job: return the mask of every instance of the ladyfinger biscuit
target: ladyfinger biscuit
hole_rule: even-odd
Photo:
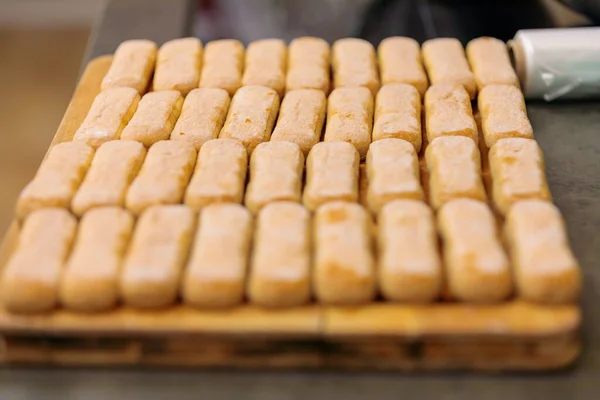
[[[187,141],[193,144],[198,151],[206,141],[217,138],[219,133],[223,126],[226,117],[230,102],[229,94],[223,89],[215,88],[203,88],[192,90],[187,96],[184,102],[181,114],[170,136],[171,140],[180,140]]]
[[[426,165],[430,175],[429,186],[430,203],[435,210],[441,207],[445,202],[457,198],[468,198],[485,201],[486,197],[481,175],[481,163],[479,151],[475,143],[466,137],[456,136],[437,137],[426,149]]]
[[[375,121],[373,129],[373,142],[385,138],[397,138],[405,140],[411,143],[417,152],[419,152],[422,144],[421,123],[421,100],[418,92],[414,87],[406,84],[391,84],[384,85],[377,94],[375,105]]]
[[[232,97],[241,86],[242,78],[242,74],[244,67],[244,47],[239,41],[230,39],[225,39],[209,42],[204,49],[204,57],[200,81],[200,88],[218,88],[225,89]]]
[[[312,147],[319,142],[325,119],[327,101],[323,91],[314,89],[300,89],[289,91],[283,99],[276,126],[271,137],[271,141],[277,141],[292,142],[298,144],[305,156],[307,155]]]
[[[543,155],[541,150],[536,141],[530,139],[514,138],[500,139],[490,150],[489,157],[493,188],[493,199],[496,207],[502,214],[506,214],[511,206],[520,200],[529,199],[550,200],[551,196],[546,179]]]
[[[184,205],[169,205],[167,206],[155,206],[148,209],[138,219],[132,239],[124,261],[120,282],[121,297],[126,305],[138,308],[156,308],[168,306],[176,300],[181,277],[184,269],[195,226],[195,216],[193,211]]]
[[[250,180],[246,190],[245,205],[251,212],[256,213],[267,204],[276,201],[287,201],[300,202],[301,198],[302,179],[304,167],[304,157],[298,145],[288,142],[269,142],[259,144],[252,154],[250,162]]]
[[[518,295],[526,301],[546,303],[565,303],[577,301],[581,287],[581,273],[577,262],[570,249],[564,221],[558,209],[550,202],[538,200],[525,200],[515,204],[510,210],[507,215],[504,228],[505,237],[508,244],[513,265]]]
[[[306,170],[306,184],[303,195],[303,203],[309,210],[313,211],[320,205],[324,203],[339,200],[354,202],[358,201],[359,154],[351,144],[344,142],[334,142],[326,143],[322,142],[315,145],[307,157]]]
[[[470,199],[456,199],[445,204],[438,213],[438,226],[443,242],[443,254],[448,286],[451,295],[460,300],[470,302],[494,302],[502,300],[511,293],[511,273],[507,258],[497,236],[494,216],[485,203]]]
[[[478,106],[482,120],[483,137],[487,147],[491,147],[500,139],[514,137],[533,139],[533,131],[532,126],[527,116],[525,103],[522,93],[517,87],[505,85],[489,85],[482,89],[478,97]]]
[[[241,205],[228,203],[210,205],[203,209],[199,217],[199,222],[190,258],[182,286],[182,296],[185,302],[193,306],[215,308],[232,306],[241,302],[243,298],[252,233],[252,218],[249,212]]]
[[[56,145],[51,148],[32,181],[26,186],[20,194],[16,206],[16,214],[18,218],[22,219],[35,210],[50,207],[69,208],[73,197],[85,175],[93,158],[94,150],[86,144],[81,142],[64,142]]]
[[[67,263],[60,287],[60,299],[62,304],[69,309],[87,312],[101,311],[113,307],[118,299],[118,288],[119,274],[124,255],[134,226],[134,219],[126,210],[116,207],[104,207],[95,209],[85,214],[80,223],[77,238],[71,255]]]
[[[250,43],[246,51],[245,68],[241,83],[245,86],[255,85],[269,87],[276,91],[281,98],[285,92],[285,87],[287,56],[287,47],[284,41],[279,39],[264,39]]]
[[[318,208],[315,215],[314,237],[315,251],[313,284],[316,297],[320,302],[330,304],[362,304],[371,301],[375,295],[376,287],[375,269],[370,235],[371,221],[369,216],[363,207],[357,204],[345,202],[332,202]]]
[[[274,90],[266,87],[258,86],[246,86],[239,89],[233,98],[227,116],[225,123],[219,135],[220,138],[230,138],[240,140],[244,145],[250,154],[258,144],[269,140],[272,132],[279,108],[279,97]]]
[[[373,142],[370,146],[366,161],[368,180],[367,202],[371,211],[376,215],[385,204],[392,200],[400,198],[422,200],[423,196],[420,179],[418,156],[413,146],[407,141],[392,138]]]
[[[124,87],[122,88],[115,88],[104,91],[97,95],[84,121],[74,135],[73,140],[78,141],[82,141],[95,148],[106,142],[119,139],[124,128],[129,122],[137,109],[140,97],[137,91],[131,88]]]
[[[178,91],[166,90],[167,91],[152,92],[143,96],[135,113],[129,123],[122,132],[121,139],[141,142],[144,146],[149,147],[158,141],[168,139],[180,114],[183,102],[183,98]]]
[[[153,84],[153,90],[157,91],[168,90],[177,90],[184,96],[188,94],[191,90],[198,87],[202,60],[202,44],[200,40],[194,37],[189,37],[169,41],[162,45],[158,51],[156,67]]]
[[[64,265],[70,251],[76,232],[77,221],[67,210],[55,208],[33,211],[22,226],[17,245],[3,272],[0,294],[4,306],[9,312],[21,313],[42,312],[51,310],[57,304],[59,282]]]
[[[141,167],[146,154],[144,146],[138,142],[126,140],[119,140],[105,143],[99,147],[92,161],[88,172],[79,189],[76,193],[70,207],[75,215],[80,216],[92,208],[105,206],[124,206],[126,191]]]
[[[422,64],[422,59],[418,42],[411,38],[405,37],[388,37],[381,42],[378,48],[378,56],[382,85],[397,83],[409,84],[415,87],[422,97],[428,86],[428,80]]]
[[[476,123],[473,117],[471,104],[467,93],[463,87],[457,85],[439,84],[434,84],[426,91],[424,102],[426,118],[426,130],[428,142],[432,142],[436,138],[442,136],[463,136],[468,137],[478,143],[478,132]]]
[[[432,84],[451,84],[462,85],[468,93],[470,99],[474,99],[477,93],[477,89],[474,77],[469,67],[462,44],[456,39],[452,38],[439,38],[429,40],[423,43],[422,48],[422,53],[427,73]]]
[[[231,139],[214,139],[205,143],[200,150],[194,174],[187,188],[185,196],[185,204],[197,210],[212,203],[224,202],[241,203],[243,196],[247,170],[248,156],[245,147],[238,141]]]
[[[378,251],[378,280],[383,296],[391,301],[418,303],[432,301],[440,295],[442,279],[440,262],[437,245],[437,235],[432,211],[424,202],[412,200],[394,200],[385,205],[378,216],[378,229],[377,233]]]
[[[358,87],[365,87],[369,89],[374,97],[377,94],[380,84],[377,67],[376,55],[374,47],[368,42],[362,39],[354,38],[345,38],[336,41],[333,45],[332,50],[332,65],[335,88]]]
[[[286,90],[290,91],[298,89],[316,89],[328,94],[330,85],[330,49],[329,45],[325,40],[314,37],[301,37],[291,41],[289,46],[288,55],[288,68],[286,80]]]
[[[145,92],[153,72],[157,54],[157,47],[154,42],[147,40],[129,40],[120,44],[115,52],[113,60],[109,70],[101,83],[101,89],[105,90],[118,87],[129,87],[135,89],[141,95]]]
[[[516,74],[512,67],[506,44],[502,41],[491,37],[482,37],[471,40],[466,47],[466,52],[479,92],[487,85],[495,84],[510,85],[519,88],[519,82]]]
[[[328,98],[327,121],[324,139],[325,142],[348,142],[354,145],[358,151],[362,159],[364,159],[371,141],[371,133],[373,125],[373,98],[370,92],[366,88],[356,87],[351,88],[343,88],[335,89]]]
[[[182,201],[186,188],[192,174],[196,160],[196,153],[194,147],[189,143],[178,141],[159,141],[151,147],[137,177],[133,181],[126,195],[126,207],[135,214],[139,214],[147,208],[155,205],[176,204]]]
[[[302,205],[290,202],[277,202],[265,206],[258,215],[248,288],[248,296],[251,302],[258,305],[268,307],[290,307],[299,306],[308,302],[310,295],[310,214]]]

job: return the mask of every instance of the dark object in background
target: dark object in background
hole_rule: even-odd
[[[559,0],[560,2],[576,11],[581,13],[585,15],[591,19],[596,24],[600,24],[600,0]]]
[[[437,37],[455,37],[465,44],[471,39],[482,36],[491,36],[506,41],[512,38],[517,30],[524,29],[553,28],[555,24],[541,0],[499,1],[471,0],[377,0],[369,6],[358,35],[372,43],[379,43],[383,38],[391,36],[410,36],[420,42]]]

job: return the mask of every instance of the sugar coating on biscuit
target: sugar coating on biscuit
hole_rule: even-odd
[[[471,40],[466,47],[466,53],[479,90],[480,92],[486,85],[497,84],[510,85],[519,88],[519,82],[516,74],[512,66],[506,44],[502,41],[491,37],[482,37]]]
[[[310,214],[302,205],[291,202],[275,202],[264,207],[258,215],[253,247],[251,269],[248,287],[248,295],[252,303],[268,307],[288,307],[299,306],[307,302],[310,297],[310,256],[311,245]]]
[[[226,90],[232,97],[242,85],[242,75],[244,67],[244,55],[245,51],[243,46],[239,41],[231,39],[225,39],[208,42],[204,50],[204,56],[201,75],[199,84],[201,88],[220,88]]]
[[[118,87],[129,87],[134,89],[141,95],[146,91],[153,72],[157,55],[157,47],[154,42],[147,40],[129,40],[121,43],[116,50],[109,70],[103,79],[101,85],[101,89],[105,90]]]
[[[539,200],[524,200],[515,204],[508,213],[504,227],[504,233],[509,248],[514,269],[517,288],[519,296],[527,301],[546,303],[568,303],[576,301],[581,289],[581,273],[578,263],[570,249],[564,221],[558,209],[550,202]]]
[[[285,87],[287,56],[287,47],[284,41],[279,39],[264,39],[250,43],[246,51],[245,68],[242,80],[243,86],[254,85],[269,87],[275,90],[281,98],[285,92]]]
[[[261,86],[244,86],[237,91],[232,100],[225,123],[219,135],[219,138],[229,138],[238,140],[242,142],[248,151],[250,154],[257,145],[263,142],[269,141],[277,115],[279,108],[279,96],[273,89]]]
[[[369,42],[362,39],[354,38],[345,38],[336,41],[333,45],[332,50],[332,65],[335,88],[352,87],[365,87],[369,89],[374,97],[380,86],[375,49]]]
[[[461,43],[457,39],[451,38],[438,38],[429,40],[423,43],[422,48],[423,59],[431,84],[457,84],[463,86],[469,94],[470,99],[475,99],[477,92],[477,88],[473,74],[470,69]]]
[[[336,142],[340,141],[350,143],[356,147],[362,159],[364,159],[368,150],[368,147],[371,142],[371,134],[373,123],[373,98],[370,92],[366,88],[358,87],[342,87],[334,90],[330,95],[328,100],[327,117],[327,122],[324,137],[324,142]]]
[[[391,83],[383,86],[379,91],[376,97],[375,106],[375,115],[372,138],[374,142],[386,138],[397,138],[405,140],[411,143],[417,152],[421,149],[422,142],[421,119],[421,99],[417,90],[411,85],[400,83]]]
[[[351,144],[344,142],[321,142],[314,146],[308,156],[306,166],[306,183],[303,195],[303,203],[309,210],[313,211],[320,205],[327,202],[339,200],[354,202],[358,201],[358,184],[360,159],[357,151]]]
[[[442,136],[465,136],[471,138],[476,144],[478,141],[478,131],[476,123],[474,119],[470,100],[466,91],[460,85],[446,84],[434,84],[426,91],[424,102],[426,118],[426,132],[428,141],[431,142],[436,138]]]
[[[320,139],[325,119],[327,99],[323,91],[315,89],[300,89],[287,92],[282,101],[278,119],[270,141],[278,141],[293,142],[300,146],[302,151],[306,156],[311,149]]]
[[[423,202],[409,199],[392,200],[384,206],[378,216],[377,238],[378,248],[378,280],[383,296],[389,300],[403,302],[431,302],[440,295],[442,279],[441,263],[438,255],[437,240],[437,234],[433,214],[430,208]]]
[[[181,113],[170,135],[170,140],[180,140],[187,141],[193,144],[198,151],[206,141],[216,139],[224,123],[230,103],[230,99],[228,93],[224,89],[214,88],[202,88],[192,90],[187,96],[184,101]]]
[[[143,144],[148,147],[159,141],[168,139],[180,114],[183,103],[183,98],[179,91],[169,90],[164,91],[151,92],[143,96],[135,113],[129,123],[124,129],[121,135],[121,139],[128,140],[135,140]]]
[[[128,123],[137,109],[140,98],[139,94],[135,89],[126,87],[109,89],[99,93],[96,97],[87,115],[82,124],[75,133],[73,139],[75,141],[81,141],[95,148],[106,142],[119,139],[124,128]]]
[[[382,85],[394,83],[400,83],[413,85],[422,96],[428,87],[428,79],[423,66],[420,48],[418,42],[411,38],[405,37],[389,37],[381,41],[378,47],[378,58],[381,75],[381,81]]]
[[[227,203],[210,205],[203,209],[199,216],[198,226],[182,287],[182,296],[185,302],[196,307],[218,308],[234,306],[242,301],[244,295],[253,225],[251,214],[242,205]]]
[[[358,204],[338,201],[323,205],[316,210],[314,222],[314,243],[315,247],[313,281],[315,296],[321,303],[332,304],[362,304],[370,302],[374,297],[376,289],[375,268],[370,234],[371,224],[370,216],[363,207]]]
[[[161,46],[158,52],[153,84],[153,90],[157,91],[164,90],[177,90],[184,96],[188,94],[192,89],[198,87],[202,60],[202,44],[199,39],[192,37],[176,39],[167,42]]]
[[[313,37],[302,37],[291,40],[288,51],[288,69],[286,79],[286,90],[289,91],[299,89],[313,89],[320,90],[327,94],[329,93],[330,85],[330,48],[328,43],[324,39]]]

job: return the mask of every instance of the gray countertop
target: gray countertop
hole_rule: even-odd
[[[5,368],[0,370],[0,400],[35,399],[125,399],[129,400],[168,399],[296,399],[389,399],[408,398],[412,399],[547,400],[559,399],[586,400],[600,397],[600,319],[596,310],[600,301],[600,101],[547,104],[541,103],[528,103],[528,111],[536,136],[544,151],[548,177],[554,200],[565,216],[573,249],[581,263],[585,278],[583,301],[584,311],[584,350],[578,365],[567,371],[548,374],[503,374],[495,375],[444,373],[410,374],[386,373],[293,372],[207,371],[176,370]],[[163,1],[145,0],[155,24],[165,29],[149,28],[134,6],[140,1],[120,0],[117,8],[110,6],[97,34],[97,45],[90,46],[89,57],[112,52],[118,43],[127,38],[140,37],[132,25],[141,25],[139,32],[158,42],[189,34],[189,1]],[[129,23],[131,17],[141,21]],[[160,6],[169,3],[169,7]]]

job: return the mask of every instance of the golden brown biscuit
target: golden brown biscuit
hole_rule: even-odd
[[[354,38],[345,38],[336,41],[333,45],[332,50],[332,65],[334,81],[334,88],[357,87],[367,87],[375,97],[380,86],[375,49],[370,43],[362,39]]]
[[[400,198],[422,200],[424,195],[421,187],[418,156],[413,146],[408,141],[393,139],[385,139],[372,143],[369,149],[366,162],[368,179],[367,202],[372,213],[377,214],[387,202]]]
[[[286,201],[301,202],[302,179],[304,168],[304,157],[298,145],[288,142],[268,142],[259,144],[252,154],[250,162],[250,180],[247,187],[245,205],[251,212],[256,213],[263,207],[269,203],[279,201]]]
[[[120,44],[115,52],[113,60],[109,70],[103,79],[101,85],[101,90],[105,90],[118,87],[129,87],[135,89],[141,96],[145,92],[153,72],[157,54],[157,47],[154,42],[147,40],[129,40]]]
[[[516,74],[512,67],[506,44],[502,41],[491,37],[482,37],[471,40],[466,47],[466,52],[479,92],[487,85],[495,84],[510,85],[519,88],[519,82]]]
[[[56,207],[68,209],[74,196],[86,173],[93,158],[94,150],[86,144],[81,142],[64,142],[56,145],[51,148],[32,181],[26,186],[20,194],[16,206],[16,214],[18,218],[22,219],[35,210],[45,208]]]
[[[200,88],[219,88],[227,90],[232,97],[241,86],[242,78],[242,74],[244,67],[244,47],[239,41],[231,39],[225,39],[209,42],[205,48],[200,83]]]
[[[485,201],[486,196],[481,176],[481,162],[478,148],[472,140],[461,136],[448,136],[436,138],[426,149],[426,165],[430,175],[429,182],[429,189],[430,203],[434,209],[438,209],[447,201],[458,198],[468,198]]]
[[[166,90],[178,90],[184,97],[193,89],[198,87],[202,60],[202,44],[200,40],[194,37],[189,37],[171,40],[165,43],[159,48],[153,84],[153,90],[157,91]]]
[[[183,140],[192,143],[198,151],[206,141],[217,138],[219,133],[223,126],[226,117],[230,102],[229,95],[224,89],[214,88],[193,89],[187,96],[184,102],[181,114],[170,136],[171,140]]]
[[[96,207],[109,206],[124,206],[126,191],[138,172],[144,160],[146,153],[144,146],[138,142],[126,140],[106,142],[97,151],[92,161],[88,172],[79,189],[73,198],[71,205],[73,213],[80,217],[89,210]]]
[[[373,131],[372,140],[375,141],[386,138],[397,138],[405,140],[409,142],[414,146],[416,151],[419,152],[422,144],[421,121],[421,100],[418,92],[413,86],[406,84],[386,84],[380,90],[377,95],[375,105],[375,120]]]
[[[168,205],[166,206],[154,206],[146,210],[139,218],[128,250],[124,262],[119,284],[122,299],[127,306],[138,308],[157,308],[169,306],[176,300],[181,278],[187,258],[195,225],[195,216],[192,210],[182,205]]]
[[[377,233],[378,249],[378,280],[383,296],[387,299],[392,301],[417,303],[434,301],[440,294],[442,281],[441,263],[438,255],[437,236],[433,213],[425,203],[414,200],[405,199],[391,201],[384,206],[378,216],[378,229]]]
[[[119,274],[124,255],[134,226],[134,219],[126,210],[116,207],[104,207],[95,209],[85,214],[80,223],[77,238],[71,255],[66,265],[60,288],[60,299],[62,304],[69,309],[87,312],[106,310],[114,306],[118,299],[118,286]]]
[[[196,153],[193,146],[187,142],[175,141],[159,141],[148,150],[147,156],[137,176],[132,183],[127,192],[125,204],[128,209],[137,215],[149,207],[155,205],[176,204],[182,201],[186,188],[192,174],[196,160]]]
[[[269,87],[276,91],[280,97],[284,97],[285,89],[287,54],[287,47],[284,41],[279,39],[265,39],[251,42],[246,51],[245,68],[242,80],[243,86],[255,85]]]
[[[341,200],[356,202],[358,198],[359,156],[354,146],[345,142],[334,142],[326,143],[322,142],[315,145],[307,157],[306,170],[306,184],[303,195],[303,203],[309,210],[313,211],[321,204],[332,201]]]
[[[301,37],[293,40],[289,45],[288,58],[288,68],[286,80],[286,90],[289,91],[299,89],[313,89],[320,90],[327,94],[329,93],[330,79],[330,48],[328,43],[323,39],[312,37]]]
[[[325,119],[327,101],[323,91],[314,89],[300,89],[289,91],[283,99],[276,126],[271,137],[271,141],[283,141],[297,143],[306,156],[315,144],[319,142]]]
[[[478,131],[476,123],[473,116],[471,104],[467,93],[461,86],[444,84],[435,84],[430,87],[426,93],[424,102],[426,118],[426,130],[428,142],[432,142],[436,138],[442,136],[466,136],[478,143]]]
[[[85,119],[82,124],[75,133],[73,139],[75,141],[81,141],[95,148],[106,142],[119,139],[124,128],[128,123],[137,109],[140,97],[137,91],[132,88],[124,87],[122,88],[115,88],[104,91],[97,95]]]
[[[252,233],[252,218],[250,213],[240,204],[223,203],[209,205],[203,209],[199,217],[199,223],[182,287],[182,297],[187,304],[198,307],[216,308],[233,306],[241,302],[243,298]]]
[[[55,307],[58,297],[58,289],[62,271],[76,233],[77,221],[67,210],[56,208],[49,208],[32,212],[25,221],[20,232],[17,245],[3,271],[0,294],[4,306],[8,311],[16,313],[31,313],[48,311]]]
[[[197,210],[212,203],[225,202],[242,203],[247,170],[248,158],[246,149],[239,141],[231,139],[214,139],[205,143],[200,150],[194,174],[187,188],[185,196],[185,204]]]
[[[324,138],[324,142],[348,142],[354,145],[358,151],[363,160],[366,156],[371,140],[371,133],[373,125],[373,98],[370,92],[364,88],[358,87],[344,88],[335,89],[328,98],[327,121]]]
[[[229,138],[236,139],[242,142],[250,154],[259,143],[269,141],[277,115],[279,108],[279,97],[274,90],[266,87],[258,86],[245,86],[238,90],[231,102],[225,123],[219,135],[219,138]]]
[[[251,268],[248,287],[248,296],[251,302],[258,305],[268,307],[290,307],[299,306],[308,302],[310,297],[310,214],[302,205],[291,202],[276,202],[265,206],[258,214]]]
[[[400,83],[412,85],[416,88],[421,96],[424,94],[428,86],[428,79],[422,64],[422,59],[418,42],[411,38],[405,37],[389,37],[380,42],[378,49],[378,58],[381,76],[382,85],[394,83]]]
[[[527,116],[525,102],[522,94],[520,90],[514,86],[500,85],[488,85],[480,91],[478,98],[478,106],[482,120],[483,137],[487,147],[491,147],[500,139],[504,138],[517,137],[533,139],[533,130],[530,122]]]
[[[454,84],[461,85],[465,88],[469,95],[470,99],[475,99],[477,92],[477,88],[473,74],[470,69],[462,45],[457,39],[451,38],[438,38],[429,40],[423,43],[422,48],[422,53],[424,62],[431,84]]]
[[[438,226],[443,242],[443,252],[448,288],[452,296],[460,300],[470,302],[496,302],[504,299],[511,293],[511,273],[507,258],[497,236],[494,216],[485,203],[471,199],[456,199],[445,204],[438,213]]]
[[[581,285],[581,274],[578,263],[570,249],[564,221],[558,209],[550,202],[539,200],[524,200],[515,204],[510,210],[507,215],[504,227],[505,238],[508,244],[513,265],[518,295],[526,301],[546,303],[567,303],[576,301],[579,296]]]
[[[370,217],[362,206],[352,203],[337,201],[320,206],[315,213],[314,239],[315,253],[313,283],[316,297],[321,303],[332,304],[362,304],[370,302],[374,297],[376,290],[375,270],[370,233],[371,225]]]
[[[493,188],[493,198],[496,208],[505,215],[513,204],[524,199],[550,200],[551,196],[546,179],[543,155],[541,150],[536,141],[530,139],[514,138],[500,139],[490,150],[489,157]]]
[[[121,135],[121,139],[138,141],[148,147],[159,141],[168,139],[180,114],[183,102],[183,98],[179,92],[170,90],[170,91],[151,92],[143,96],[135,113],[129,123],[124,129]]]

